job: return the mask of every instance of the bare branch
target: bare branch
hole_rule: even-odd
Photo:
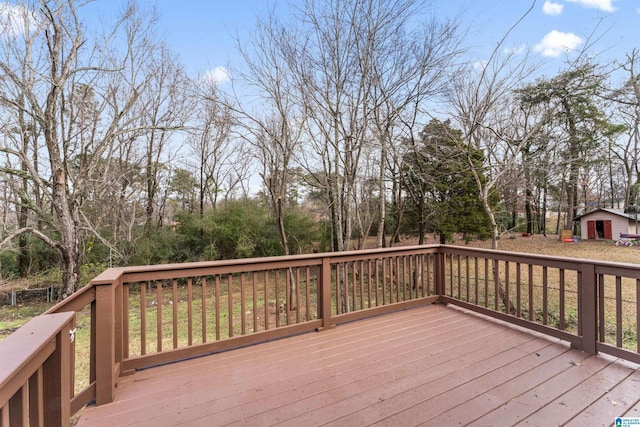
[[[44,234],[37,230],[32,227],[26,227],[19,229],[15,230],[8,235],[4,240],[0,242],[0,249],[4,247],[13,239],[23,234],[29,233],[36,237],[52,248],[61,253],[63,249],[62,244],[50,238]]]

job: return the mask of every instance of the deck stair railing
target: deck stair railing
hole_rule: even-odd
[[[70,417],[89,403],[104,404],[113,400],[119,377],[146,368],[311,331],[331,328],[338,324],[416,306],[438,302],[457,306],[570,342],[572,346],[592,354],[603,352],[640,364],[640,349],[638,345],[640,266],[596,261],[505,252],[445,245],[432,245],[240,260],[116,268],[106,270],[78,292],[26,324],[0,344],[0,425],[67,425]]]

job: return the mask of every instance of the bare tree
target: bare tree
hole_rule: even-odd
[[[165,202],[157,200],[160,190],[160,183],[163,163],[169,163],[174,157],[169,141],[176,132],[182,129],[195,105],[188,95],[189,81],[177,58],[162,44],[158,44],[154,49],[153,55],[149,57],[148,69],[144,71],[148,76],[148,90],[142,95],[139,110],[135,111],[141,124],[141,128],[145,130],[138,139],[144,142],[146,163],[144,168],[146,177],[146,215],[145,228],[147,232],[162,226],[161,213],[156,211],[158,205]],[[173,151],[177,151],[177,147],[173,147]]]
[[[136,125],[126,120],[147,87],[147,79],[136,72],[148,59],[143,53],[151,51],[145,21],[141,19],[139,10],[132,5],[125,9],[122,18],[112,28],[112,32],[94,43],[85,38],[74,1],[47,1],[25,4],[22,14],[25,23],[34,23],[18,34],[0,39],[0,69],[5,78],[0,97],[3,114],[18,117],[22,114],[36,127],[30,125],[30,132],[34,134],[30,151],[25,150],[24,138],[19,140],[21,145],[3,142],[0,150],[23,163],[29,179],[51,206],[52,215],[45,209],[32,209],[39,218],[39,224],[17,228],[1,242],[0,246],[25,233],[31,233],[56,250],[62,259],[63,297],[70,294],[79,286],[79,268],[81,261],[80,242],[83,230],[96,231],[81,213],[90,188],[98,184],[94,180],[98,166],[109,158],[117,137],[129,133]],[[110,37],[120,36],[127,41],[119,52],[110,43]],[[40,158],[47,159],[47,166],[40,165]],[[28,196],[35,199],[36,193]]]
[[[535,4],[535,0],[529,8],[498,44],[487,61],[470,65],[459,71],[452,80],[452,84],[449,94],[449,102],[455,122],[462,131],[460,151],[467,154],[467,165],[475,178],[479,199],[490,221],[492,232],[492,248],[498,249],[499,228],[491,201],[494,194],[507,175],[511,173],[521,157],[523,149],[531,144],[533,138],[537,137],[557,104],[550,106],[529,106],[529,110],[521,108],[521,104],[514,100],[514,93],[532,73],[533,69],[526,54],[520,57],[514,53],[503,53],[503,46],[509,34],[531,11]],[[473,156],[474,149],[484,153],[484,160],[480,166],[475,162]]]
[[[203,216],[207,200],[213,209],[215,209],[220,195],[225,189],[225,185],[229,185],[226,192],[232,191],[239,183],[238,179],[242,176],[237,166],[244,165],[242,151],[232,145],[232,130],[236,121],[232,110],[222,98],[218,90],[216,82],[204,79],[198,82],[198,106],[195,119],[191,124],[193,128],[187,142],[191,148],[196,159],[199,172],[199,215]]]
[[[301,134],[304,122],[293,84],[294,79],[286,65],[293,58],[289,57],[291,46],[284,26],[275,19],[273,13],[265,20],[258,20],[256,30],[251,49],[239,46],[239,50],[246,65],[246,71],[240,71],[237,76],[248,87],[255,91],[260,100],[259,112],[250,106],[244,106],[237,102],[237,112],[242,118],[243,127],[249,136],[247,140],[254,149],[254,156],[261,168],[260,177],[269,197],[276,220],[285,256],[291,253],[284,221],[286,209],[288,188],[296,152],[301,143]]]
[[[460,151],[467,154],[467,165],[474,175],[480,200],[490,221],[492,230],[492,247],[497,250],[499,234],[499,228],[491,201],[492,193],[496,191],[498,186],[513,169],[519,158],[523,148],[542,126],[542,122],[526,125],[526,119],[516,102],[504,101],[512,98],[512,91],[521,78],[513,75],[501,76],[500,73],[506,70],[507,62],[501,62],[495,70],[484,69],[481,74],[467,69],[465,75],[457,74],[451,94],[451,101],[454,111],[454,117],[462,132]],[[473,160],[474,149],[484,153],[484,161],[479,165]],[[529,129],[522,133],[522,129]],[[519,124],[514,122],[519,119]]]
[[[264,19],[258,19],[253,38],[248,46],[243,46],[238,42],[238,49],[244,61],[245,68],[233,73],[235,81],[255,92],[256,98],[247,104],[236,94],[233,108],[239,116],[245,139],[252,149],[253,157],[260,169],[259,174],[270,204],[278,231],[284,254],[289,255],[292,251],[284,219],[290,207],[290,201],[287,197],[296,160],[296,153],[301,145],[304,120],[295,83],[290,67],[292,63],[291,50],[296,45],[291,45],[291,35],[283,24],[276,19],[273,11]],[[288,278],[289,292],[288,310],[296,310],[297,283],[294,272],[290,268]]]
[[[372,33],[368,38],[380,41],[366,63],[371,68],[365,71],[371,80],[372,102],[372,125],[375,144],[379,151],[378,189],[380,196],[377,235],[377,247],[385,246],[385,230],[388,178],[386,172],[389,166],[398,166],[393,160],[403,157],[396,152],[389,160],[389,151],[401,149],[401,140],[411,140],[424,124],[417,119],[424,114],[425,104],[441,96],[452,72],[454,63],[462,51],[461,46],[462,33],[456,21],[441,22],[434,17],[424,23],[416,30],[408,31],[404,30],[405,23],[415,11],[411,3],[407,3],[396,12],[399,19],[387,25],[371,25],[367,28]],[[401,184],[401,179],[394,184]]]
[[[378,152],[379,159],[377,177],[381,226],[384,221],[386,192],[384,180],[385,150],[391,140],[397,138],[398,123],[403,114],[416,115],[420,104],[432,94],[444,72],[444,63],[455,55],[456,50],[446,50],[455,45],[455,26],[432,24],[415,32],[407,30],[423,9],[424,2],[416,0],[377,1],[337,0],[318,2],[309,0],[297,11],[301,25],[279,23],[272,17],[259,23],[253,50],[242,50],[248,71],[243,76],[251,88],[258,88],[266,114],[249,113],[247,107],[241,112],[254,126],[254,133],[269,153],[278,153],[281,163],[272,167],[264,173],[276,212],[286,188],[289,153],[297,151],[297,159],[305,168],[317,188],[321,189],[329,209],[333,249],[339,251],[350,250],[355,218],[365,219],[363,215],[358,216],[357,184],[371,179],[360,174],[364,154]],[[305,138],[304,148],[295,150],[300,138]],[[342,311],[349,311],[348,302],[343,300]]]
[[[612,98],[615,102],[616,109],[622,122],[626,125],[628,131],[626,137],[616,141],[613,153],[620,161],[620,167],[624,172],[625,178],[624,187],[625,191],[624,202],[625,207],[637,203],[640,192],[640,74],[638,74],[638,67],[640,63],[640,50],[634,49],[627,57],[621,67],[628,75],[622,87],[613,90]]]
[[[380,192],[379,182],[374,178],[380,170],[379,159],[379,152],[372,147],[365,148],[357,177],[355,181],[355,187],[353,192],[354,198],[354,203],[357,207],[354,211],[354,232],[357,243],[356,249],[364,249],[367,242],[367,238],[370,234],[377,216],[381,213],[380,208],[381,203],[380,198],[385,199],[385,191]]]

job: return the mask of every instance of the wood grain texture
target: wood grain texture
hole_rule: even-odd
[[[85,410],[77,426],[145,425],[149,426],[278,425],[300,426],[313,425],[509,425],[520,423],[531,425],[611,425],[615,416],[634,416],[640,406],[638,365],[606,356],[592,356],[570,348],[566,342],[504,324],[460,309],[431,305],[341,325],[315,333],[310,333],[142,371],[120,379],[113,403]]]

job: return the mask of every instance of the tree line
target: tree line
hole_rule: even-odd
[[[64,297],[79,287],[81,264],[119,265],[289,254],[319,250],[341,251],[361,247],[370,235],[379,247],[393,245],[403,233],[417,236],[421,244],[431,232],[444,241],[460,232],[467,238],[491,238],[496,249],[501,232],[521,226],[528,233],[546,233],[549,213],[555,213],[556,229],[573,228],[576,215],[586,207],[622,207],[637,203],[640,112],[639,52],[634,50],[616,62],[602,63],[590,52],[576,52],[554,76],[539,76],[531,56],[504,50],[506,35],[487,61],[470,63],[464,27],[459,22],[426,15],[427,3],[417,0],[334,0],[303,3],[285,23],[273,12],[257,17],[253,37],[236,41],[241,64],[230,72],[230,83],[187,74],[178,57],[156,33],[156,13],[133,2],[126,4],[117,20],[99,30],[88,29],[83,17],[84,3],[69,0],[42,0],[11,4],[0,43],[0,205],[1,209],[0,270],[4,279],[60,265]]]

